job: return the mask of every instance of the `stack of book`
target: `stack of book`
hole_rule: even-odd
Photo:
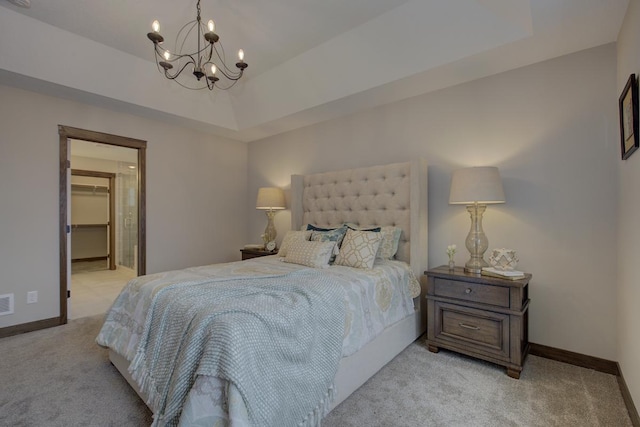
[[[525,274],[523,272],[515,270],[499,270],[493,267],[486,267],[482,269],[481,274],[487,276],[500,278],[508,280],[517,280],[525,278]]]

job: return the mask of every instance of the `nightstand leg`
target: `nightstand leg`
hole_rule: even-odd
[[[438,347],[431,344],[428,344],[428,350],[433,353],[437,353],[439,352],[439,348]]]
[[[507,375],[510,377],[515,379],[519,379],[520,377],[521,371],[515,369],[509,368],[507,368]]]

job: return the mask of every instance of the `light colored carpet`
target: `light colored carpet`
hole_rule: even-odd
[[[71,297],[69,300],[68,319],[74,319],[96,315],[106,312],[128,281],[136,276],[133,270],[119,267],[115,270],[83,271],[75,273],[71,275]]]
[[[520,381],[507,377],[503,368],[449,352],[430,353],[420,340],[410,346],[331,413],[323,422],[324,427],[378,426],[631,426],[615,377],[589,370],[529,355]],[[93,343],[102,322],[102,315],[73,320],[67,325],[7,338],[0,339],[0,426],[145,426],[151,423],[151,413],[107,359],[107,351]]]
[[[587,427],[592,426],[622,427],[632,426],[615,376],[534,356],[528,356],[520,380],[509,378],[502,367],[447,351],[431,354],[421,340],[411,345],[325,418],[324,427],[375,426],[563,426]]]

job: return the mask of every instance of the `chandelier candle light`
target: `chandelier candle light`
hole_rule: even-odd
[[[187,89],[197,90],[207,88],[211,90],[217,88],[225,90],[230,88],[243,76],[243,72],[249,66],[244,61],[244,52],[241,48],[238,52],[238,61],[235,65],[238,71],[232,70],[225,64],[225,57],[224,50],[215,31],[215,24],[213,20],[209,20],[206,27],[201,21],[200,0],[197,1],[197,19],[184,25],[177,34],[175,48],[173,52],[161,46],[165,39],[159,34],[160,24],[156,19],[152,24],[152,31],[146,35],[153,42],[156,61],[159,70],[163,68],[165,77],[176,82]],[[187,46],[187,38],[192,32],[196,27],[197,41],[197,50],[191,53],[186,53],[185,49],[196,49],[196,46]],[[181,77],[183,71],[189,67],[196,79],[190,83]],[[220,80],[219,75],[223,76],[228,81],[223,87],[216,83]],[[172,73],[173,66],[177,69]]]
[[[504,203],[505,199],[504,192],[498,168],[494,167],[471,167],[457,170],[453,172],[451,183],[449,204],[465,204],[471,218],[471,227],[464,244],[470,253],[471,257],[465,264],[465,271],[474,274],[481,274],[483,267],[488,267],[488,263],[484,259],[484,254],[488,247],[488,240],[482,228],[482,217],[487,204]]]
[[[277,233],[273,220],[277,210],[282,210],[286,208],[283,189],[276,187],[263,187],[258,190],[258,193],[256,203],[256,209],[261,210],[265,210],[268,220],[263,237],[265,244],[275,240]]]

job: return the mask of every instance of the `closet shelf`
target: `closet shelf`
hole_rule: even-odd
[[[109,192],[109,187],[100,185],[80,184],[76,184],[72,183],[71,186],[72,191],[93,192],[91,193],[97,194],[95,193],[108,194]]]

